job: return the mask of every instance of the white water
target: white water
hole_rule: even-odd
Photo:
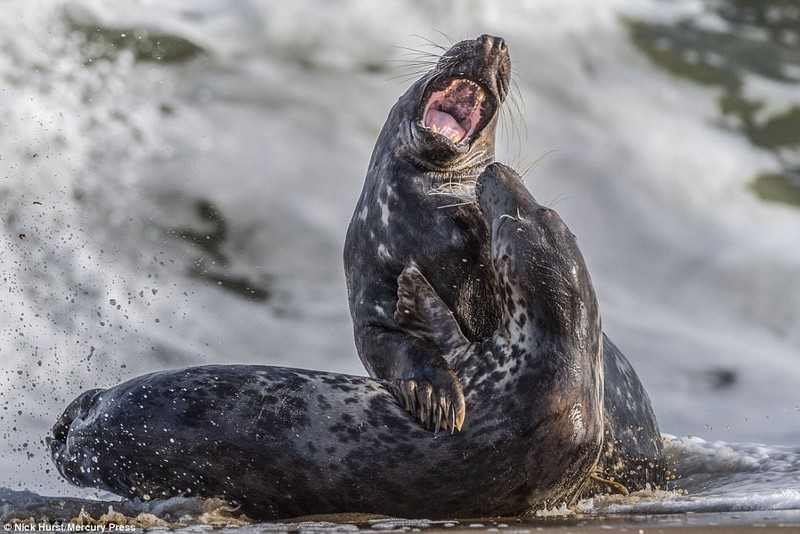
[[[122,11],[94,1],[4,1],[0,27],[0,397],[0,486],[48,495],[87,495],[57,477],[42,441],[63,407],[83,389],[108,386],[146,371],[193,364],[247,362],[363,373],[353,347],[341,262],[341,246],[376,136],[390,107],[408,84],[393,78],[408,72],[391,61],[403,58],[403,47],[426,48],[418,34],[446,44],[439,31],[458,39],[491,32],[507,39],[524,108],[507,116],[498,159],[520,167],[553,150],[528,176],[527,185],[540,200],[555,205],[578,238],[598,290],[606,331],[630,358],[648,389],[663,432],[709,439],[670,442],[669,448],[692,494],[633,503],[634,511],[800,508],[800,393],[800,209],[759,200],[747,187],[757,173],[778,169],[780,160],[725,126],[715,103],[720,90],[677,79],[653,65],[632,43],[621,17],[669,22],[679,16],[693,16],[721,26],[699,1],[529,2],[513,7],[487,1],[422,4],[410,2],[263,2],[239,0],[132,2]],[[120,45],[143,36],[143,31],[190,40],[205,51],[189,60],[138,60]],[[223,265],[206,248],[175,236],[188,227],[198,232],[211,227],[196,211],[197,201],[211,201],[227,223]],[[271,292],[267,301],[251,300],[187,273],[194,268],[227,273]],[[780,84],[749,76],[745,91],[765,96],[772,108],[786,108],[797,93]],[[115,50],[105,54],[86,44],[87,32],[72,31],[67,21],[119,37]],[[629,504],[597,504],[599,510],[626,511]]]

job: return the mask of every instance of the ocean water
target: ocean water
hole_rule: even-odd
[[[579,506],[586,515],[800,510],[800,97],[800,6],[776,0],[690,0],[530,1],[506,5],[486,0],[421,3],[408,0],[369,1],[139,0],[121,9],[100,0],[5,0],[0,25],[0,464],[0,486],[7,513],[33,494],[109,498],[65,483],[52,468],[43,440],[64,406],[83,389],[107,386],[148,371],[204,363],[257,363],[364,373],[354,351],[341,262],[344,236],[378,132],[391,106],[438,44],[488,33],[504,36],[509,46],[520,98],[503,114],[498,160],[529,170],[525,182],[538,199],[556,208],[578,237],[598,293],[606,331],[630,358],[650,393],[682,491],[586,501]]]

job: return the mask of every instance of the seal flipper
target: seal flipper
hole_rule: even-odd
[[[401,330],[433,347],[433,352],[441,355],[440,361],[431,361],[416,377],[409,379],[400,379],[392,381],[390,389],[405,409],[417,417],[425,428],[433,428],[435,436],[440,428],[450,429],[451,433],[462,428],[465,417],[465,402],[461,383],[453,369],[452,363],[469,345],[453,315],[419,270],[413,266],[408,266],[398,278],[398,303],[393,317]]]
[[[414,265],[405,268],[398,278],[398,301],[394,318],[399,327],[408,334],[419,338],[433,345],[444,357],[454,356],[470,343],[462,332],[452,313],[419,270]],[[453,362],[450,358],[449,363],[454,367]]]

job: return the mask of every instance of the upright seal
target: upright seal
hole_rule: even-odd
[[[397,301],[397,277],[407,265],[417,264],[454,315],[463,333],[473,342],[489,336],[498,325],[500,314],[494,299],[496,289],[489,256],[489,235],[474,203],[440,209],[454,201],[447,193],[450,189],[474,188],[477,178],[495,156],[495,131],[500,109],[509,91],[511,68],[507,47],[501,38],[484,35],[477,39],[457,43],[440,58],[436,67],[411,86],[391,110],[373,152],[364,187],[347,233],[344,256],[350,308],[353,317],[356,347],[365,367],[372,376],[396,380],[403,392],[420,396],[419,418],[427,428],[434,428],[437,407],[443,427],[461,427],[466,413],[461,384],[444,358],[418,339],[408,337],[397,325],[392,314]]]
[[[407,334],[396,322],[393,313],[397,300],[397,277],[407,265],[417,265],[453,314],[466,338],[474,343],[491,336],[503,314],[496,301],[498,290],[492,271],[487,230],[474,199],[475,179],[495,157],[495,131],[500,109],[509,91],[511,64],[508,50],[502,38],[484,35],[476,39],[459,42],[442,55],[436,66],[410,87],[391,110],[375,146],[363,188],[347,233],[344,256],[350,308],[358,354],[371,376],[394,380],[399,401],[415,397],[414,413],[426,428],[460,428],[468,415],[464,401],[462,385],[444,355],[433,346]],[[599,476],[622,484],[632,490],[664,485],[666,468],[659,430],[648,396],[631,364],[610,340],[603,335],[605,384],[605,441]]]
[[[74,484],[97,487],[128,497],[159,499],[180,495],[229,498],[238,502],[249,517],[265,519],[338,512],[359,512],[430,518],[520,515],[573,500],[589,478],[601,450],[603,426],[600,320],[594,291],[574,238],[555,212],[536,203],[513,171],[498,164],[489,166],[478,182],[478,200],[488,238],[489,259],[500,317],[497,330],[478,344],[466,340],[453,316],[417,267],[408,267],[399,274],[395,322],[405,335],[436,348],[463,383],[470,424],[454,436],[434,438],[393,400],[387,381],[315,371],[256,366],[206,366],[149,374],[105,390],[87,391],[70,404],[56,424],[48,441],[54,461],[62,475]]]

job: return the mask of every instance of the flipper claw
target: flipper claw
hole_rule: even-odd
[[[435,388],[431,381],[423,379],[396,379],[388,384],[390,390],[400,405],[417,419],[423,427],[429,430],[433,430],[435,437],[441,429],[450,430],[451,436],[456,430],[460,430],[464,419],[464,399],[460,387],[454,391],[450,388],[444,387]],[[445,380],[444,384],[448,384]]]

